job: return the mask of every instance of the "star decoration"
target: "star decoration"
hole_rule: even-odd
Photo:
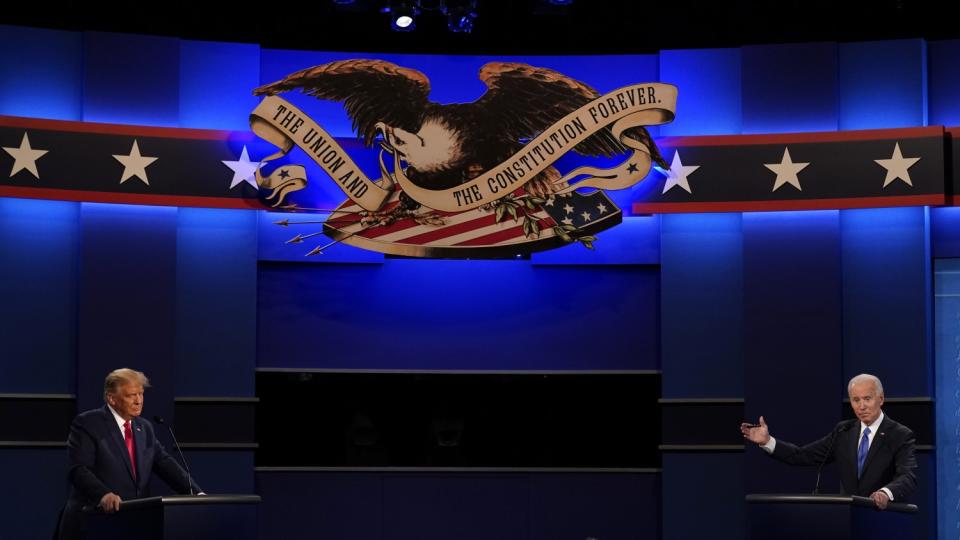
[[[231,182],[230,189],[234,188],[242,182],[246,182],[256,189],[258,189],[255,177],[255,173],[263,164],[256,162],[251,162],[249,158],[246,146],[244,144],[239,160],[235,161],[224,160],[221,162],[234,172]],[[281,170],[280,176],[284,177],[285,170]]]
[[[561,222],[567,225],[573,226],[573,221],[571,218],[567,217],[567,218],[562,219]]]
[[[887,171],[883,186],[885,188],[896,179],[900,179],[908,185],[912,187],[912,182],[909,175],[908,169],[919,161],[922,158],[904,158],[899,147],[899,143],[896,143],[893,153],[890,159],[873,160]]]
[[[545,203],[545,206],[552,207],[553,207],[556,197],[554,196],[550,196]]]
[[[627,169],[628,173],[633,173],[638,172],[638,168],[636,164],[634,163],[630,163]]]
[[[286,169],[282,169],[279,174],[280,178],[285,179],[289,177],[290,176],[288,171]]]
[[[701,167],[699,166],[685,166],[683,165],[678,151],[675,151],[670,167],[667,171],[659,167],[654,167],[660,172],[666,176],[666,178],[662,192],[664,194],[672,188],[677,186],[683,189],[689,193],[692,193],[687,177]]]
[[[581,213],[581,215],[586,223],[587,222],[591,220],[591,214],[585,211]]]
[[[600,214],[605,214],[608,210],[608,209],[603,203],[599,203],[596,208],[597,208]]]
[[[776,173],[776,178],[772,191],[775,191],[785,184],[793,185],[798,191],[802,191],[798,177],[798,173],[808,166],[811,163],[794,163],[791,158],[788,148],[785,148],[781,162],[773,164],[764,164],[764,166]]]
[[[565,213],[569,214],[573,212],[574,210],[574,208],[568,204],[563,207]]]
[[[39,175],[36,164],[37,159],[38,159],[49,151],[31,148],[27,133],[25,131],[19,148],[3,147],[3,149],[15,159],[10,175],[12,177],[21,170],[26,170],[39,180]]]
[[[124,166],[124,170],[120,182],[122,184],[132,177],[138,177],[144,184],[149,185],[147,174],[145,168],[158,159],[157,157],[152,157],[142,156],[138,147],[138,144],[135,138],[129,155],[114,155],[112,156]]]

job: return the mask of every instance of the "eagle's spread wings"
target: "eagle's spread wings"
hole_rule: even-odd
[[[596,90],[582,82],[555,71],[520,63],[492,62],[481,67],[479,77],[488,87],[487,91],[476,103],[490,119],[492,125],[500,126],[501,136],[518,140],[536,136],[562,118],[600,95]],[[629,150],[613,136],[609,128],[605,128],[578,144],[574,149],[581,154],[611,156],[624,153]],[[655,159],[660,158],[658,150],[644,128],[634,128],[630,133],[646,143]]]
[[[430,90],[429,79],[422,72],[380,60],[355,59],[328,63],[299,71],[279,81],[259,87],[254,91],[254,95],[271,95],[299,88],[302,92],[322,99],[342,101],[357,133],[363,137],[365,144],[372,145],[377,135],[376,124],[382,122],[416,133],[422,121]]]

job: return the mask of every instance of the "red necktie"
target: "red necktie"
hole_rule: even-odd
[[[123,426],[124,428],[124,435],[126,447],[127,449],[132,467],[133,477],[136,481],[136,462],[133,436],[130,421],[126,421]]]

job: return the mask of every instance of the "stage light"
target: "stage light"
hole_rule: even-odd
[[[391,2],[380,11],[390,14],[391,28],[395,31],[406,32],[414,30],[416,26],[416,18],[419,13],[419,11],[414,3],[406,2]]]
[[[477,0],[447,0],[442,5],[442,11],[447,15],[448,21],[448,28],[451,32],[460,33],[470,33],[473,29],[477,17],[476,10]]]

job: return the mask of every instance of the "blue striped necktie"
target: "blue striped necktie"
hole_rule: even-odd
[[[864,464],[869,448],[869,439],[870,429],[868,426],[864,431],[858,449],[858,478],[861,476]]]

